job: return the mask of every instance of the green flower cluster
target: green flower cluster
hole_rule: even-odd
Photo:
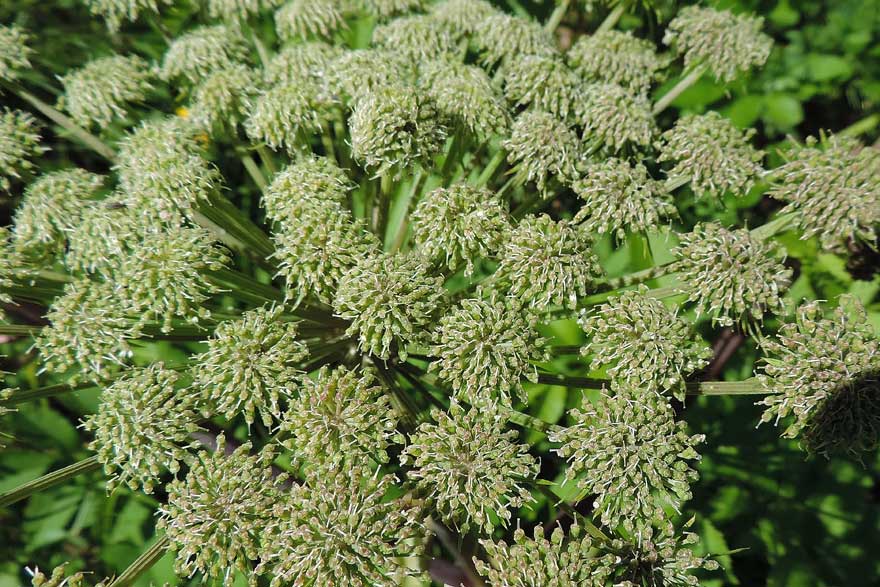
[[[82,427],[109,483],[154,494],[159,501],[159,546],[174,551],[178,575],[228,587],[242,575],[253,585],[427,585],[430,558],[454,557],[463,572],[480,575],[490,587],[697,585],[697,571],[716,568],[680,521],[698,473],[700,434],[689,434],[674,405],[707,388],[694,377],[712,357],[706,340],[723,327],[749,326],[768,358],[754,389],[767,391],[765,420],[794,419],[785,432],[818,453],[877,445],[877,337],[847,302],[828,319],[819,304],[806,305],[776,339],[759,334],[764,314],[785,315],[792,275],[774,235],[789,226],[826,247],[876,239],[877,153],[840,137],[795,148],[781,167],[766,173],[749,131],[740,131],[718,113],[657,115],[707,68],[723,82],[763,62],[770,45],[756,18],[689,6],[662,27],[675,57],[633,34],[604,29],[560,50],[553,28],[478,0],[208,0],[204,6],[170,0],[82,0],[119,38],[129,40],[131,20],[169,36],[163,55],[147,54],[136,41],[127,55],[99,55],[60,76],[58,111],[25,86],[33,79],[27,33],[0,26],[0,82],[64,131],[52,135],[71,144],[45,166],[35,116],[10,109],[0,115],[0,187],[18,201],[12,227],[0,230],[0,297],[6,317],[0,335],[33,334],[41,397],[99,386],[101,402]],[[753,230],[711,223],[691,226],[679,209],[695,195],[743,194],[767,176],[773,197],[787,202],[781,218]],[[547,384],[568,387],[566,410],[550,415],[534,401]],[[571,485],[578,493],[571,504],[557,508],[544,494]],[[674,260],[655,264],[652,250],[666,235]],[[69,151],[76,162],[106,159],[93,171],[59,165]],[[9,419],[20,392],[0,393],[0,414]],[[655,96],[660,79],[680,79],[669,95]],[[583,330],[573,342],[555,338],[577,323]],[[32,318],[33,307],[45,308],[45,322]],[[455,553],[456,545],[480,545],[471,552]]]

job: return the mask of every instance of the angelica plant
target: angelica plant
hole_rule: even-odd
[[[678,94],[708,71],[724,84],[762,64],[770,45],[756,18],[707,8],[685,7],[664,29],[667,52],[650,40],[614,30],[616,19],[637,3],[615,2],[605,25],[563,50],[553,33],[569,2],[543,24],[479,0],[208,1],[203,9],[188,2],[84,0],[81,9],[104,17],[126,55],[96,54],[52,82],[26,47],[32,32],[0,27],[0,84],[23,107],[0,115],[0,187],[18,202],[11,226],[0,231],[0,297],[6,317],[0,335],[33,340],[26,368],[0,396],[1,417],[15,418],[18,403],[99,388],[99,400],[80,428],[88,458],[0,495],[3,507],[73,477],[103,468],[108,492],[141,491],[157,502],[156,542],[111,584],[126,587],[169,550],[179,579],[228,586],[243,578],[253,585],[425,585],[447,581],[431,559],[449,559],[472,586],[574,586],[697,585],[698,574],[718,566],[686,524],[707,426],[684,424],[691,395],[763,394],[764,421],[777,420],[811,452],[861,451],[877,444],[877,339],[862,310],[845,299],[803,305],[791,323],[793,271],[778,235],[789,230],[826,248],[877,240],[877,153],[840,136],[793,146],[780,167],[767,171],[751,130],[739,130],[718,112],[682,113],[670,109]],[[694,225],[684,211],[695,198],[737,198],[760,188],[786,204],[775,220],[750,229],[731,220]],[[759,377],[737,382],[703,381],[713,340],[723,327],[754,338],[765,355]],[[155,55],[136,40],[140,26],[167,44]],[[558,411],[540,405],[548,384],[565,389]],[[46,117],[57,153],[48,152],[37,116]],[[658,83],[680,79],[661,96]]]

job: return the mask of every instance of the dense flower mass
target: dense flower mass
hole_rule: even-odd
[[[771,330],[807,290],[784,259],[789,229],[827,250],[876,241],[878,155],[851,138],[794,145],[783,164],[768,173],[751,134],[715,111],[681,114],[673,99],[708,70],[720,85],[765,61],[770,44],[757,18],[701,7],[683,7],[672,20],[644,9],[650,2],[601,2],[610,19],[600,26],[582,2],[560,3],[544,23],[482,0],[81,0],[114,34],[92,26],[97,55],[70,54],[71,67],[44,71],[29,47],[40,32],[0,26],[0,80],[16,109],[0,112],[0,180],[12,225],[0,229],[0,340],[20,372],[0,391],[0,418],[17,418],[17,401],[67,395],[59,405],[82,414],[88,457],[72,470],[104,468],[109,487],[153,494],[140,508],[157,503],[161,533],[133,571],[173,550],[178,580],[228,586],[426,586],[460,576],[489,587],[689,587],[716,565],[679,517],[687,515],[703,434],[689,434],[680,413],[695,394],[766,393],[764,420],[782,420],[810,452],[876,447],[879,415],[877,335],[867,326],[869,311],[845,299],[807,304],[775,334]],[[715,381],[727,352],[718,337],[754,336],[764,357],[760,377],[746,381]],[[747,231],[765,208],[748,210],[750,197],[724,212],[724,224],[706,221],[704,209],[770,180],[770,196],[786,203],[776,219]],[[59,478],[54,472],[20,491],[0,494],[0,504]],[[66,402],[87,387],[100,389],[95,409],[90,400]],[[645,14],[659,29],[644,39],[637,24]],[[60,460],[86,449],[50,451]]]
[[[777,338],[763,341],[762,346],[768,355],[759,380],[770,393],[761,403],[766,406],[762,421],[787,422],[783,435],[790,438],[800,437],[808,450],[826,455],[842,449],[855,453],[873,450],[880,439],[880,338],[868,322],[864,308],[857,299],[841,298],[841,304],[829,317],[823,317],[821,306],[813,301],[798,308],[795,322],[784,324]]]

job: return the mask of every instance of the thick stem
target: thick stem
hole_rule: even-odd
[[[522,427],[532,429],[544,433],[551,431],[561,430],[561,427],[548,423],[533,416],[508,408],[503,408],[503,414],[509,422]]]
[[[797,218],[797,213],[794,212],[782,215],[769,222],[750,231],[751,237],[759,240],[763,240],[771,238],[777,234],[784,232],[792,226],[793,222]]]
[[[406,429],[412,431],[418,426],[419,421],[418,410],[410,398],[393,380],[392,374],[388,372],[384,364],[377,358],[371,356],[371,360],[381,381],[390,393],[390,398],[393,406],[401,419],[402,423]]]
[[[38,399],[52,397],[69,393],[85,389],[92,389],[100,386],[93,382],[85,382],[77,385],[60,384],[16,392],[12,394],[6,399],[0,400],[0,406],[7,407]]]
[[[736,382],[718,381],[687,382],[687,395],[703,395],[707,396],[730,395],[769,395],[770,393],[764,389],[756,378],[753,378]],[[539,383],[554,385],[577,389],[606,389],[611,382],[607,380],[568,376],[544,374],[539,374]]]
[[[44,102],[32,94],[22,89],[17,89],[16,92],[21,98],[30,104],[48,118],[66,130],[92,150],[110,161],[114,161],[116,155],[112,148],[111,148],[98,138],[79,126],[71,119],[50,105]]]
[[[231,233],[236,238],[251,247],[255,253],[265,258],[270,257],[274,251],[274,244],[261,228],[252,221],[226,198],[219,194],[211,194],[209,198],[210,206],[203,206],[198,210],[212,221]]]
[[[126,570],[110,583],[109,587],[128,587],[132,584],[162,558],[170,545],[170,541],[166,535],[162,535],[155,543],[138,557]]]
[[[612,29],[617,23],[625,11],[626,3],[621,1],[606,17],[596,30],[596,33],[604,32]]]
[[[36,493],[65,482],[81,474],[97,470],[102,467],[96,455],[78,462],[35,479],[0,495],[0,508],[7,506],[27,498]]]
[[[259,283],[252,277],[233,270],[225,268],[205,274],[206,278],[217,286],[228,290],[235,297],[243,301],[259,305],[284,301],[284,296],[282,292],[271,286]]]
[[[880,113],[874,113],[848,126],[837,133],[838,136],[856,137],[874,130],[880,123]]]
[[[663,111],[677,98],[686,90],[699,80],[709,67],[705,63],[695,67],[686,75],[672,88],[655,103],[652,112],[655,116]]]
[[[489,183],[495,174],[498,168],[503,162],[506,156],[506,152],[503,148],[499,148],[492,157],[480,175],[475,181],[474,186],[478,188],[483,188]]]
[[[676,177],[671,177],[667,179],[664,185],[664,189],[668,192],[672,192],[685,185],[690,182],[690,178],[686,176],[678,176]]]
[[[261,191],[265,191],[268,185],[268,183],[265,177],[251,155],[245,153],[241,158],[243,164],[248,174]]]
[[[568,10],[570,4],[570,0],[560,0],[549,18],[545,24],[544,27],[547,32],[554,32],[559,25]]]
[[[43,326],[10,324],[0,324],[0,335],[19,336],[31,336],[39,334],[43,330]]]
[[[396,207],[392,211],[396,213],[399,209],[397,220],[393,225],[389,225],[385,235],[385,247],[390,252],[396,252],[401,248],[405,240],[407,232],[409,219],[409,212],[416,195],[421,187],[422,183],[427,177],[422,167],[418,167],[410,190],[405,193],[403,198],[395,203]]]

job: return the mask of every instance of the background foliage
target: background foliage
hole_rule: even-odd
[[[830,586],[880,584],[880,560],[876,556],[880,524],[880,459],[868,457],[863,463],[845,459],[810,458],[770,426],[754,427],[762,411],[745,398],[690,398],[683,413],[693,432],[707,435],[691,508],[703,513],[696,525],[707,552],[730,553],[719,558],[725,569],[703,585]],[[766,17],[765,29],[777,43],[764,70],[723,89],[706,78],[680,96],[673,106],[690,112],[719,109],[741,127],[757,126],[756,144],[768,152],[772,164],[777,146],[825,130],[837,131],[856,124],[866,142],[877,140],[880,126],[880,0],[739,0],[718,2],[718,7],[758,12]],[[153,530],[156,499],[122,488],[107,498],[99,475],[86,475],[34,497],[22,507],[0,510],[0,587],[24,584],[23,566],[48,568],[65,561],[101,575],[119,573],[147,546]],[[15,436],[17,448],[0,453],[0,492],[87,455],[82,434],[72,423],[97,409],[97,390],[21,406],[18,418],[4,420],[0,433]],[[13,0],[0,4],[0,23],[16,23],[39,32],[36,54],[41,69],[59,74],[119,45],[120,39],[112,36],[75,1]],[[864,301],[875,328],[880,328],[880,279],[869,270],[880,265],[876,252],[861,249],[844,256],[818,252],[814,242],[793,240],[785,243],[791,263],[797,271],[792,296],[828,300],[848,291]],[[757,350],[734,332],[726,332],[716,343],[716,364],[721,378],[735,380],[751,375]],[[3,343],[3,367],[9,384],[26,388],[38,385],[37,363],[27,340]],[[750,197],[721,206],[700,201],[689,210],[694,219],[717,218],[726,223],[764,219],[745,217],[743,209],[762,203],[747,214],[769,214],[775,205],[763,201],[760,185]],[[532,414],[552,423],[576,402],[563,387],[529,385]],[[52,155],[44,160],[103,172],[106,164],[82,151],[66,152],[65,141],[51,141]],[[125,38],[142,54],[158,58],[165,47],[150,28],[134,23]],[[620,26],[649,34],[656,27],[654,15],[642,12],[624,17]],[[507,9],[547,17],[553,4],[497,1]],[[142,583],[173,581],[170,554],[152,568]],[[602,18],[568,15],[561,29],[562,37]],[[580,331],[570,323],[553,332],[562,344],[580,344]],[[15,193],[0,200],[3,225],[9,224]],[[170,362],[182,359],[168,346],[161,358]],[[4,105],[17,106],[11,97],[3,95]],[[166,96],[166,111],[174,108],[171,96]],[[172,14],[164,25],[176,27]],[[541,518],[541,503],[535,509],[535,518]],[[631,260],[621,258],[621,269]]]

